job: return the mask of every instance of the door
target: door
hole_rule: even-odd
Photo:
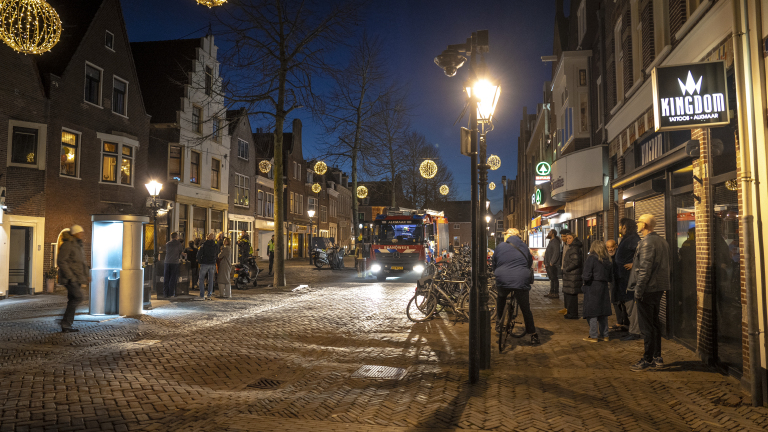
[[[671,267],[673,276],[672,293],[674,301],[670,313],[673,317],[672,322],[673,335],[691,349],[695,350],[697,342],[697,307],[696,268],[696,235],[695,212],[695,199],[692,192],[674,196],[672,200],[676,215],[675,238],[673,245],[672,263]]]
[[[10,235],[9,246],[9,294],[15,294],[20,295],[29,293],[30,281],[31,254],[30,243],[32,227],[26,227],[12,226]]]
[[[665,216],[665,195],[656,195],[656,196],[635,202],[634,209],[634,214],[635,220],[645,214],[650,214],[654,216],[656,221],[656,225],[654,231],[663,238],[666,239]],[[662,327],[663,334],[667,336],[668,330],[668,293],[664,291],[660,304],[660,312],[659,317]]]

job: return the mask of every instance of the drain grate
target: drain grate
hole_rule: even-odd
[[[270,379],[266,378],[261,378],[253,383],[247,385],[248,388],[269,389],[273,389],[278,388],[284,383],[279,380]]]
[[[352,378],[384,379],[397,380],[402,379],[406,373],[406,369],[383,366],[369,365],[364,365],[352,374]]]

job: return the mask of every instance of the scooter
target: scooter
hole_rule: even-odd
[[[315,249],[312,254],[313,261],[316,268],[320,269],[327,264],[330,264],[331,269],[338,269],[343,268],[343,260],[344,252],[337,247],[330,247],[327,252],[320,249]]]
[[[312,259],[314,264],[316,268],[320,269],[329,263],[328,256],[326,252],[321,249],[315,249],[312,253]]]
[[[251,282],[255,288],[257,285],[257,277],[260,271],[257,264],[255,256],[252,256],[247,259],[247,266],[240,263],[235,264],[234,271],[234,289],[246,290]]]

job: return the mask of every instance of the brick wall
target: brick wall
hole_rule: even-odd
[[[250,129],[250,123],[246,117],[233,117],[227,119],[237,123],[234,127],[230,128],[230,137],[231,141],[229,159],[222,162],[229,165],[224,171],[223,175],[228,175],[229,179],[228,190],[229,188],[229,213],[242,215],[253,216],[255,207],[258,200],[257,194],[259,187],[256,183],[255,175],[256,171],[257,158],[253,141],[253,135]],[[250,179],[250,198],[247,206],[238,205],[238,206],[233,205],[236,194],[237,174],[248,176]],[[248,148],[247,160],[239,156],[239,140],[246,141]],[[243,110],[239,115],[245,114]]]
[[[655,46],[654,41],[655,37],[654,32],[654,18],[653,3],[651,0],[647,0],[646,5],[642,8],[640,17],[642,24],[642,69],[644,70],[648,68],[655,58]]]
[[[710,182],[708,170],[710,165],[709,161],[710,153],[709,133],[708,129],[692,129],[692,139],[700,141],[700,158],[693,162],[694,175],[701,179],[701,183],[694,179],[694,195],[700,198],[695,204],[696,242],[696,262],[697,312],[697,354],[706,362],[713,362],[713,337],[714,327],[712,302],[713,298],[713,278],[711,241],[712,237],[712,207],[711,198],[709,194]]]

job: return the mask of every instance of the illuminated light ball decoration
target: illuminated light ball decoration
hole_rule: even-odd
[[[259,164],[259,168],[262,173],[268,173],[271,169],[271,165],[270,161],[266,160],[262,160]]]
[[[446,185],[441,185],[439,189],[439,192],[443,195],[447,195],[449,192],[450,191],[448,186]]]
[[[362,186],[358,186],[357,191],[357,197],[363,199],[361,198],[366,198],[368,195],[368,191],[367,187],[360,185]]]
[[[321,191],[321,187],[320,184],[316,183],[314,183],[311,189],[313,193],[318,193]]]
[[[218,6],[222,5],[228,1],[226,0],[197,0],[198,4],[206,6],[210,8],[214,6]]]
[[[733,180],[726,181],[725,184],[726,188],[731,191],[737,191],[739,186],[738,184],[738,180],[736,179],[731,179]]]
[[[314,168],[314,172],[319,175],[322,175],[326,173],[327,169],[327,165],[322,161],[319,161],[315,164]]]
[[[496,170],[500,168],[501,162],[500,158],[496,155],[492,155],[488,158],[487,165],[488,163],[490,169],[492,170]]]
[[[429,159],[425,159],[421,164],[419,168],[420,173],[423,178],[430,179],[434,177],[437,173],[438,168],[435,162]]]
[[[41,54],[51,50],[59,41],[62,30],[62,24],[58,14],[49,4],[42,0],[1,0],[0,5],[0,39],[15,51],[26,54]]]
[[[490,182],[488,186],[490,190],[494,190],[496,187],[495,183],[494,182]]]

